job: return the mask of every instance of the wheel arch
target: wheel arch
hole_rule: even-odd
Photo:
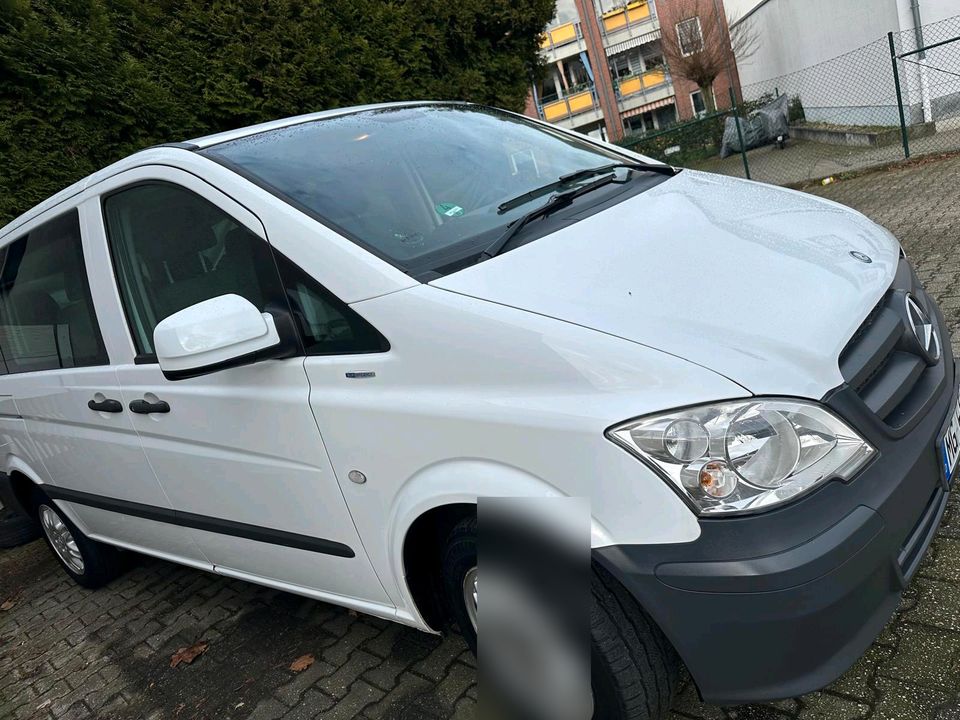
[[[478,497],[565,497],[566,493],[547,481],[516,467],[488,460],[466,458],[434,464],[424,469],[405,483],[396,496],[390,524],[388,553],[393,565],[392,570],[404,602],[415,620],[420,620],[427,629],[442,630],[446,620],[441,596],[436,593],[441,557],[446,536],[454,525],[469,514],[476,514]],[[593,545],[610,544],[608,531],[594,518],[592,522]]]
[[[13,498],[19,505],[21,510],[27,515],[34,516],[36,511],[34,499],[34,490],[44,484],[37,473],[23,460],[15,456],[8,456],[5,471],[8,476]]]
[[[476,503],[461,502],[434,507],[417,518],[408,530],[404,541],[402,555],[407,590],[420,616],[429,627],[435,630],[443,630],[449,618],[449,613],[443,602],[441,575],[443,545],[451,530],[463,519],[477,513]]]

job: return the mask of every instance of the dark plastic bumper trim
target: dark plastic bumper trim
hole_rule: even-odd
[[[655,573],[658,579],[667,585],[683,590],[718,593],[763,592],[789,589],[812,581],[832,571],[866,546],[882,531],[884,524],[879,515],[867,507],[859,506],[842,520],[809,542],[778,554],[735,561],[679,563],[668,563],[657,566]]]

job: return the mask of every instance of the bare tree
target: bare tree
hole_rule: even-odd
[[[728,20],[717,7],[721,4],[715,0],[672,0],[678,7],[675,17],[676,27],[662,27],[662,43],[663,53],[672,74],[695,83],[701,91],[706,110],[711,113],[717,109],[712,90],[715,79],[727,69],[734,60],[742,61],[752,56],[756,51],[759,39],[749,19],[738,22],[733,19]]]

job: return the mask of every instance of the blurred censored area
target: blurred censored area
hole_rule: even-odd
[[[590,666],[590,507],[586,498],[480,498],[478,505],[478,555],[477,608],[479,689],[479,717],[486,720],[588,720],[593,714]]]

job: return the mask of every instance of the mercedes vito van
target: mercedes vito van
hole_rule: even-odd
[[[575,497],[589,501],[592,566],[592,685],[595,718],[658,718],[668,709],[681,661],[706,701],[729,704],[793,696],[833,682],[869,645],[897,606],[942,517],[960,449],[954,362],[944,320],[890,233],[852,210],[798,192],[667,166],[604,143],[506,112],[467,104],[409,103],[352,108],[307,115],[138,152],[54,196],[0,230],[0,419],[3,469],[19,503],[36,516],[64,571],[87,588],[111,579],[120,547],[322,600],[433,632],[456,624],[475,645],[479,588],[476,546],[478,497]]]

